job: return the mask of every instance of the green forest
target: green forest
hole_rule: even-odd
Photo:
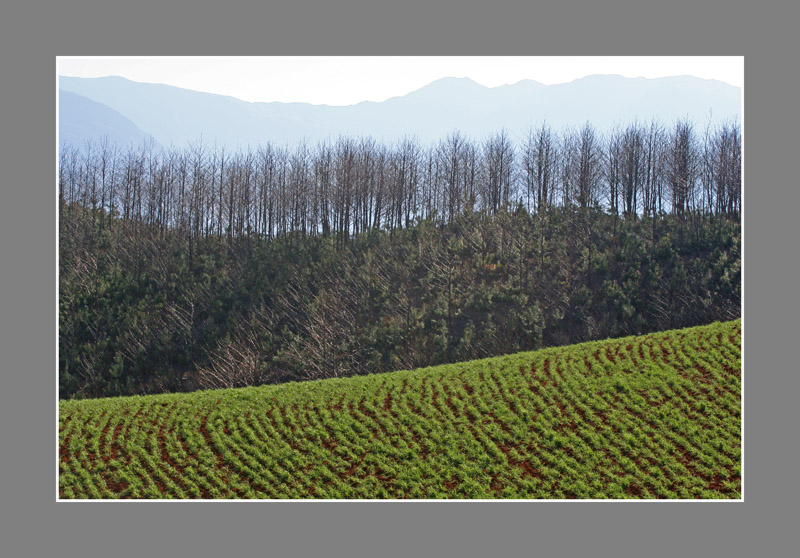
[[[733,123],[699,132],[690,121],[671,125],[634,123],[602,136],[590,126],[558,133],[543,125],[515,144],[504,131],[479,142],[453,132],[434,146],[423,146],[411,139],[388,145],[367,137],[285,147],[268,145],[232,154],[200,143],[185,149],[158,150],[147,145],[125,149],[103,142],[82,149],[61,149],[59,171],[59,397],[66,399],[238,387],[403,370],[549,347],[737,319],[741,313],[741,135]]]

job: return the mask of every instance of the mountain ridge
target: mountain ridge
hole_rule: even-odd
[[[634,120],[657,119],[666,123],[685,117],[700,124],[709,118],[741,118],[741,89],[719,81],[683,76],[649,79],[597,74],[580,78],[568,83],[545,85],[530,79],[489,88],[469,78],[446,77],[434,81],[414,91],[378,102],[368,101],[341,106],[291,102],[249,102],[229,96],[191,90],[164,84],[135,82],[118,76],[99,78],[58,77],[60,89],[81,95],[118,113],[163,145],[184,145],[202,136],[228,146],[258,145],[267,142],[287,143],[334,138],[342,134],[368,135],[387,141],[415,135],[422,143],[436,142],[455,128],[470,136],[484,137],[505,128],[513,133],[524,133],[528,126],[545,121],[556,129],[578,126],[589,120],[600,132]]]
[[[112,142],[121,145],[138,144],[149,139],[149,135],[140,129],[129,119],[107,106],[80,95],[67,91],[59,90],[59,127],[60,143],[78,145],[83,145],[88,141],[97,140],[105,136]]]

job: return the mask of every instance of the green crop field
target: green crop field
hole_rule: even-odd
[[[358,499],[632,498],[737,499],[741,497],[741,327],[740,321],[542,350],[430,368],[377,375],[250,388],[149,396],[59,402],[59,497],[63,499],[169,498]]]

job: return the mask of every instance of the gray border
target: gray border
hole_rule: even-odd
[[[2,387],[0,397],[2,439],[0,547],[6,556],[223,556],[249,554],[300,555],[512,555],[715,556],[792,555],[789,538],[797,528],[792,506],[795,490],[797,374],[787,355],[796,343],[796,298],[789,295],[797,274],[791,211],[797,208],[796,178],[783,161],[796,159],[797,111],[792,102],[797,90],[795,25],[800,20],[797,5],[768,6],[764,1],[744,9],[726,2],[671,1],[649,9],[634,1],[569,1],[554,6],[502,5],[497,1],[468,6],[461,2],[404,1],[380,9],[367,1],[316,0],[240,8],[231,1],[202,7],[195,2],[132,1],[113,8],[101,0],[17,3],[3,8],[0,41],[3,73],[0,154],[3,182],[0,221],[2,228]],[[351,503],[155,504],[55,503],[53,486],[55,250],[55,204],[54,73],[55,55],[329,54],[720,55],[745,55],[745,252],[747,256],[745,312],[746,430],[747,493],[745,502],[711,506],[703,502],[640,506],[623,503]]]

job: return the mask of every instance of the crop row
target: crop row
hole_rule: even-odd
[[[740,498],[741,489],[740,321],[675,331],[543,350],[412,371],[266,387],[138,397],[61,402],[59,433],[59,494],[61,498],[234,498],[422,498]]]

